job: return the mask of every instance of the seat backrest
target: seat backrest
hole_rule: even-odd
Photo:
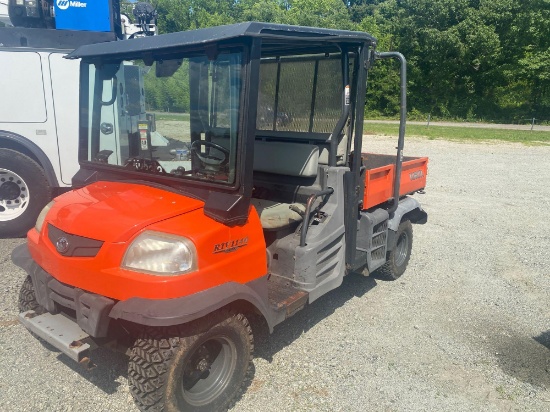
[[[309,144],[256,140],[254,148],[254,163],[253,167],[255,171],[299,177],[313,177],[317,176],[319,159],[319,150],[318,146]]]
[[[336,164],[338,166],[342,166],[346,164],[346,157],[348,137],[345,133],[341,138],[337,147]],[[319,164],[324,165],[329,165],[329,151],[328,147],[323,147],[320,152],[319,159]]]

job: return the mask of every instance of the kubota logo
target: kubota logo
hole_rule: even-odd
[[[65,237],[63,236],[56,240],[56,248],[59,253],[63,254],[67,252],[69,248],[70,245],[68,239]]]
[[[88,3],[77,1],[61,0],[57,0],[56,5],[57,3],[57,7],[61,10],[65,10],[69,8],[70,7],[82,8],[86,8]]]

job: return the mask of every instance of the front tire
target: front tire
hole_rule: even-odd
[[[378,269],[378,275],[383,279],[392,281],[398,279],[405,271],[411,256],[413,240],[413,231],[411,222],[408,220],[400,222],[396,235],[396,243],[392,249],[388,254],[388,259],[384,265]]]
[[[128,376],[130,390],[139,409],[143,411],[215,411],[226,410],[243,385],[251,363],[253,348],[253,340],[252,331],[248,321],[244,315],[225,311],[221,311],[179,327],[149,329],[137,339],[131,351]]]
[[[21,312],[25,312],[29,310],[33,310],[39,314],[46,312],[37,302],[34,287],[30,275],[27,275],[21,287],[18,300],[18,307]]]
[[[51,198],[51,189],[41,166],[29,157],[13,150],[7,149],[0,149],[0,237],[23,237],[29,229],[33,227],[40,212]]]

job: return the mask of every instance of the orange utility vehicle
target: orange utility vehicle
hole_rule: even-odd
[[[412,249],[412,223],[426,223],[427,215],[411,194],[425,188],[427,158],[403,158],[406,70],[404,57],[398,53],[375,53],[376,39],[365,33],[252,22],[126,41],[82,46],[67,57],[81,60],[79,171],[73,181],[74,189],[51,202],[41,213],[34,229],[28,231],[28,243],[13,251],[13,261],[28,272],[20,294],[20,321],[30,330],[78,362],[90,364],[89,351],[100,345],[116,343],[128,347],[130,390],[141,410],[219,410],[227,407],[243,383],[252,358],[253,336],[249,320],[253,315],[262,317],[270,329],[340,284],[348,272],[379,272],[392,280],[404,273]],[[401,63],[402,120],[396,156],[361,154],[367,73],[377,58],[397,58]],[[171,107],[170,115],[138,118],[132,127],[123,122],[111,123],[115,106],[120,113],[144,99],[149,110]],[[133,68],[140,71],[143,84],[140,94],[125,93],[123,78]]]

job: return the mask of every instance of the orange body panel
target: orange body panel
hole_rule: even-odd
[[[250,207],[248,222],[241,226],[229,227],[204,215],[203,202],[181,195],[145,186],[123,183],[99,182],[86,187],[73,191],[59,197],[47,216],[40,235],[34,228],[28,234],[28,243],[32,258],[47,272],[61,282],[95,293],[118,300],[124,300],[134,297],[157,299],[166,299],[186,296],[230,281],[245,283],[265,275],[267,271],[265,244],[260,221],[255,209]],[[198,258],[198,268],[195,272],[173,276],[158,276],[120,268],[126,250],[133,239],[145,230],[152,230],[185,237],[191,240],[195,246]],[[105,241],[96,257],[66,257],[59,254],[49,239],[47,231],[49,223],[68,233]],[[239,244],[237,248],[222,248],[220,244]]]
[[[388,201],[393,197],[395,170],[395,164],[389,164],[365,170],[365,185],[363,209],[368,209]],[[412,193],[425,187],[426,183],[428,157],[414,158],[410,160],[403,161],[402,166],[400,188],[400,197]],[[378,156],[375,154],[362,154],[362,156]]]

